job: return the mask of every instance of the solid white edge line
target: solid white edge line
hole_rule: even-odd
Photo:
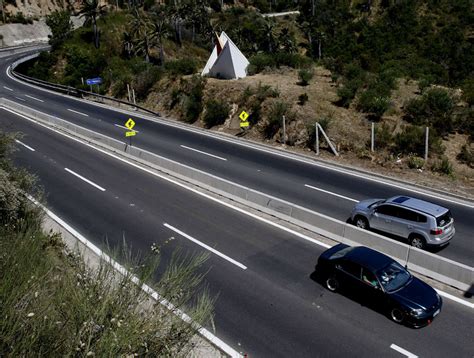
[[[170,123],[169,121],[159,117],[153,118],[141,113],[141,118],[164,125],[184,130],[208,137],[259,151],[293,160],[307,164],[338,172],[363,179],[398,188],[412,192],[435,198],[441,201],[452,203],[474,209],[474,205],[465,203],[451,199],[442,197],[434,193],[430,193],[425,189],[410,188],[399,184],[392,183],[383,179],[370,177],[369,174],[362,174],[356,173],[348,169],[337,168],[325,163],[319,163],[310,158],[299,158],[295,156],[291,156],[285,153],[280,153],[275,150],[270,150],[262,147],[257,144],[251,143],[240,142],[227,138],[221,137],[211,133],[206,133],[174,123]],[[68,96],[23,82],[13,77],[10,73],[11,64],[6,70],[7,76],[14,81],[23,85],[54,94],[58,96],[63,96],[80,102],[118,112],[128,114],[132,114],[132,112],[87,101]]]
[[[12,91],[14,90],[6,86],[4,86],[2,87],[10,91]]]
[[[21,101],[25,102],[26,100],[20,97],[15,96],[15,98]]]
[[[193,151],[209,156],[223,161],[227,161],[227,159],[225,158],[202,151],[183,145],[180,145],[180,147]]]
[[[194,238],[189,235],[170,225],[166,223],[162,224],[169,229],[175,232],[193,242],[209,251],[210,251],[215,254],[228,261],[244,270],[248,269],[247,268],[246,266],[235,260],[222,253],[207,245]]]
[[[332,192],[322,189],[306,184],[305,183],[305,187],[311,188],[311,189],[326,193],[340,198],[354,202],[358,202],[360,201],[349,197],[348,197]]]
[[[141,286],[141,289],[162,305],[169,309],[178,317],[185,321],[194,325],[200,334],[216,346],[234,358],[242,358],[242,355],[228,345],[216,336],[206,329],[193,322],[189,316],[162,297],[153,288],[146,284],[142,284],[137,276],[131,274],[121,265],[106,254],[99,248],[83,236],[77,231],[58,216],[29,195],[27,195],[28,199],[38,206],[52,219],[64,228],[72,235],[76,238],[89,249],[108,263],[111,264],[114,269],[124,276],[129,275],[134,283]]]
[[[67,110],[74,113],[87,117],[89,117],[89,115],[78,111],[73,110],[68,108]]]
[[[114,158],[136,168],[174,184],[184,189],[206,198],[248,216],[296,236],[302,239],[323,247],[327,249],[332,246],[314,239],[266,219],[263,218],[239,208],[231,205],[209,195],[189,187],[170,178],[168,178],[153,171],[130,162],[124,159],[106,151],[84,142],[79,139],[49,127],[35,120],[4,107],[0,106],[3,109],[34,123],[54,132],[91,148],[104,154]],[[439,294],[451,299],[458,303],[462,304],[473,309],[473,304],[437,289],[436,290]]]
[[[36,152],[34,151],[36,150],[31,147],[16,139],[15,138],[15,142],[16,142],[21,145],[30,150],[31,151]]]
[[[42,100],[29,95],[25,94],[25,96],[32,99],[40,102],[45,102]]]
[[[140,132],[138,131],[133,129],[131,130],[128,128],[124,126],[118,124],[114,124],[114,126],[122,128],[128,131],[132,131],[138,133]]]
[[[394,344],[391,344],[390,348],[410,358],[418,358],[418,356],[398,346]]]
[[[107,190],[86,178],[71,170],[67,168],[64,168],[64,170],[86,182],[89,184],[102,191],[106,191]]]
[[[474,309],[474,303],[471,303],[463,299],[462,299],[450,294],[435,288],[435,291],[441,296],[451,300],[468,307],[469,308]]]

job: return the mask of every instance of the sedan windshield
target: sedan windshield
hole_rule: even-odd
[[[390,264],[376,273],[378,278],[384,289],[388,292],[392,292],[397,290],[407,284],[411,277],[411,274],[395,261]]]

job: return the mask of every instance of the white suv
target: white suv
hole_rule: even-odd
[[[454,220],[448,209],[432,203],[418,199],[405,196],[397,196],[385,200],[381,199],[370,199],[361,201],[355,205],[351,215],[352,222],[357,226],[364,229],[373,229],[404,238],[413,246],[419,248],[424,248],[427,246],[435,246],[439,247],[447,244],[453,237],[455,233]]]

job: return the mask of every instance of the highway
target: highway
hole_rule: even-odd
[[[417,330],[395,324],[385,316],[343,295],[331,293],[311,278],[317,258],[324,248],[216,201],[123,162],[0,108],[0,124],[3,131],[23,133],[14,156],[15,163],[36,174],[47,195],[47,206],[82,234],[103,248],[106,239],[112,246],[120,245],[124,236],[135,251],[148,252],[153,243],[161,245],[165,263],[177,246],[192,253],[209,252],[211,256],[204,269],[211,269],[205,278],[212,293],[218,295],[215,313],[216,335],[235,349],[254,357],[375,356],[400,357],[400,349],[418,356],[443,357],[472,357],[474,346],[472,339],[473,314],[472,309],[444,298],[443,310],[431,326]]]
[[[400,194],[410,195],[431,201],[450,208],[455,219],[456,235],[450,244],[441,250],[433,251],[437,254],[474,267],[474,246],[472,242],[472,219],[474,215],[474,203],[463,204],[456,200],[443,199],[435,193],[428,195],[415,188],[411,189],[403,185],[390,185],[379,179],[347,170],[332,169],[319,162],[292,156],[264,149],[258,149],[234,138],[204,134],[200,131],[164,120],[147,121],[137,113],[133,118],[137,124],[135,128],[138,132],[133,139],[133,145],[195,168],[248,187],[274,196],[343,221],[347,221],[354,203],[362,199],[375,197],[384,198]],[[46,113],[54,115],[108,136],[124,141],[124,124],[130,116],[121,112],[41,90],[18,82],[7,76],[6,69],[18,55],[0,60],[0,96],[4,97]]]

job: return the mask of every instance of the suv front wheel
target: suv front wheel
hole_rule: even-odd
[[[354,225],[362,229],[366,229],[367,230],[369,229],[369,225],[368,220],[364,217],[359,215],[354,218]]]

